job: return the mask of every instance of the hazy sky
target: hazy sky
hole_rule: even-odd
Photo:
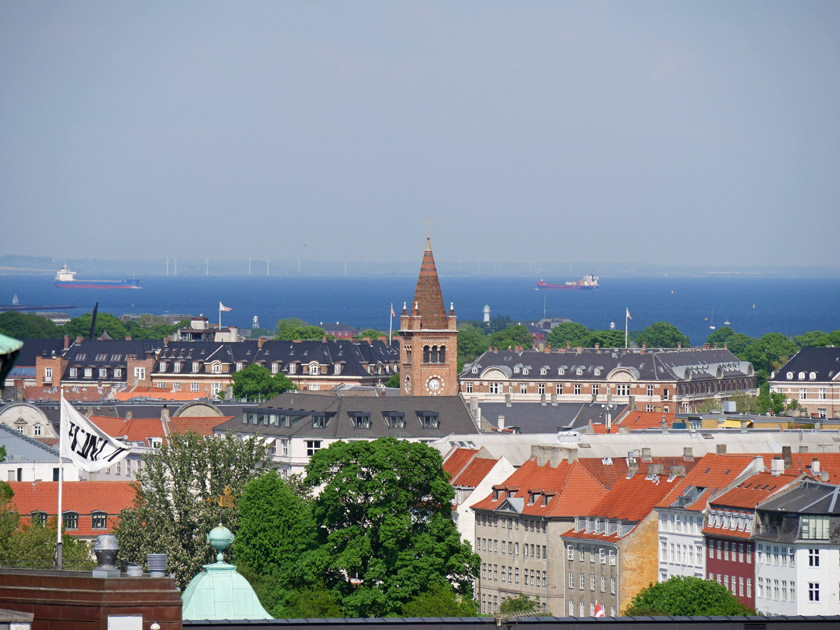
[[[531,1],[352,2],[282,1],[0,1],[0,253],[109,258],[197,257],[420,260],[428,215],[438,260],[611,261],[741,265],[840,265],[840,1]]]

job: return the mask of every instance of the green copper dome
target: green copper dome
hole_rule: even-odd
[[[187,620],[223,620],[270,619],[271,617],[262,606],[248,581],[235,571],[236,567],[223,561],[223,552],[233,543],[234,535],[220,524],[208,534],[207,541],[214,548],[218,550],[217,563],[204,565],[203,571],[193,578],[182,595],[182,619]]]

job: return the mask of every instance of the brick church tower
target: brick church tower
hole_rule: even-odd
[[[427,242],[410,312],[405,303],[400,317],[401,355],[400,377],[403,395],[419,396],[456,396],[459,392],[457,377],[457,320],[451,304],[448,315],[445,309],[429,237],[427,234]]]

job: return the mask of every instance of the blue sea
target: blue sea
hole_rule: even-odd
[[[601,288],[594,291],[536,291],[534,278],[442,277],[440,284],[446,305],[453,301],[459,320],[481,320],[484,306],[489,304],[492,316],[507,316],[516,321],[538,320],[544,316],[569,318],[590,328],[624,328],[625,309],[630,309],[630,330],[639,330],[656,321],[669,321],[687,335],[694,346],[704,343],[713,326],[729,325],[736,331],[755,337],[771,331],[794,336],[810,330],[840,330],[840,278],[718,277],[669,278],[601,277]],[[202,314],[217,322],[219,301],[234,310],[223,313],[223,324],[250,327],[256,314],[262,327],[273,329],[278,318],[297,317],[313,324],[338,321],[360,328],[372,327],[387,332],[391,303],[398,316],[403,304],[412,300],[417,276],[341,277],[141,277],[141,290],[56,289],[50,276],[0,276],[0,303],[10,303],[15,293],[23,304],[73,305],[78,308],[67,311],[73,318],[91,310],[97,301],[101,310],[115,315],[149,313]],[[561,282],[567,278],[545,280]]]

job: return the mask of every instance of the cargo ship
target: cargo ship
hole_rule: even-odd
[[[536,289],[541,290],[593,290],[599,288],[599,277],[594,275],[586,275],[582,278],[574,281],[568,281],[563,284],[551,284],[546,282],[542,279],[538,281]]]
[[[65,263],[63,268],[58,270],[55,279],[55,286],[59,288],[88,289],[141,289],[137,280],[76,280],[76,272],[69,269]]]

